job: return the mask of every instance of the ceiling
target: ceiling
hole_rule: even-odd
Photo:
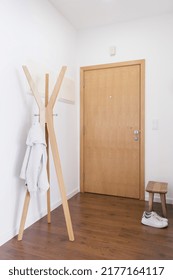
[[[49,0],[58,11],[77,29],[82,29],[92,27],[96,27],[115,23],[119,22],[132,20],[140,18],[150,17],[164,14],[173,12],[173,0]]]

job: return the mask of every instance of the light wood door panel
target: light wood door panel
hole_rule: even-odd
[[[135,198],[140,198],[140,163],[141,135],[134,135],[135,130],[141,131],[141,67],[139,64],[121,65],[121,64],[116,67],[110,67],[95,69],[90,68],[84,72],[83,81],[84,86],[83,91],[83,172],[83,191],[88,192]],[[138,137],[138,141],[135,141],[135,137]]]

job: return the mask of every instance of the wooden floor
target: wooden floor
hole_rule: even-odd
[[[16,237],[0,247],[0,260],[34,260],[38,259],[43,260],[100,260],[104,259],[124,260],[173,260],[173,209],[172,205],[168,205],[168,212],[169,226],[165,229],[158,229],[141,225],[141,217],[144,210],[147,209],[147,203],[143,201],[138,200],[91,194],[79,194],[70,199],[69,202],[74,230],[75,238],[75,242],[69,242],[66,229],[62,208],[61,206],[52,212],[52,222],[49,226],[45,217],[24,231],[24,236],[22,241],[18,242]],[[161,207],[160,203],[154,203],[155,209],[161,215]]]

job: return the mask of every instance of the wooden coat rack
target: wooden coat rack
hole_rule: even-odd
[[[68,204],[62,172],[61,165],[55,133],[54,129],[53,118],[53,108],[55,104],[67,67],[63,66],[58,77],[51,96],[49,101],[49,76],[47,73],[45,76],[45,105],[44,105],[38,92],[35,84],[26,66],[22,66],[27,79],[38,106],[39,110],[40,121],[41,125],[45,128],[45,135],[47,146],[47,151],[49,156],[49,139],[50,142],[53,158],[54,163],[60,191],[61,195],[63,208],[69,240],[74,242],[74,236],[71,219]],[[30,194],[28,190],[27,190],[24,203],[22,215],[20,225],[18,237],[18,241],[22,240],[26,220],[30,199]],[[47,214],[48,212],[47,219],[48,223],[51,223],[51,218],[50,195],[50,186],[47,192]],[[49,162],[49,158],[48,156],[47,167],[48,177],[49,183],[50,181]]]

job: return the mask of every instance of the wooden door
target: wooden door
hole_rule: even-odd
[[[87,67],[81,68],[81,190],[88,192],[111,195],[141,199],[145,198],[144,197],[144,118],[144,60],[106,65]]]

